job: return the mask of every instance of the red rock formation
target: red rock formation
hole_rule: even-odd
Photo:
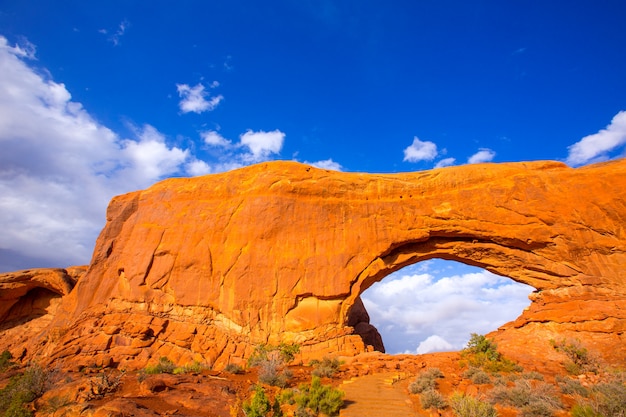
[[[626,252],[626,159],[574,169],[555,162],[468,165],[421,172],[384,175],[333,172],[291,162],[264,163],[227,173],[187,179],[168,179],[145,190],[115,197],[108,208],[106,225],[98,239],[89,270],[62,305],[49,333],[56,334],[39,354],[60,361],[72,358],[73,363],[140,367],[153,358],[166,356],[178,363],[195,360],[221,365],[249,355],[256,343],[300,343],[305,358],[326,353],[353,354],[367,349],[357,330],[369,336],[369,345],[377,339],[360,310],[359,295],[374,283],[406,265],[433,258],[455,260],[483,268],[537,288],[529,310],[494,334],[504,351],[521,360],[538,360],[549,348],[549,339],[576,337],[601,352],[607,361],[625,362],[626,322]]]
[[[0,336],[0,351],[10,350],[15,357],[21,356],[32,338],[48,326],[56,312],[60,299],[71,291],[77,281],[87,268],[83,266],[64,269],[49,269],[45,268],[19,271],[0,274]]]

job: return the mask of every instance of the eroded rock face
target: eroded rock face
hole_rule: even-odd
[[[38,354],[51,360],[88,365],[139,367],[163,355],[178,363],[198,360],[219,366],[247,357],[258,343],[300,343],[305,358],[331,353],[349,355],[379,347],[358,296],[374,283],[406,265],[436,257],[481,267],[537,288],[529,310],[494,334],[504,352],[525,361],[546,357],[550,339],[576,337],[596,348],[608,361],[623,362],[626,324],[626,231],[626,160],[574,169],[555,162],[468,165],[413,173],[386,175],[331,172],[292,162],[265,163],[222,174],[186,179],[168,179],[145,190],[115,197],[108,208],[106,225],[98,239],[89,270],[63,302],[47,334],[55,334]]]
[[[88,267],[78,266],[65,269],[45,268],[18,271],[0,274],[0,351],[8,350],[16,357],[23,356],[26,352],[30,341],[48,326],[55,314],[62,297],[68,294],[74,287],[78,279],[83,275]]]

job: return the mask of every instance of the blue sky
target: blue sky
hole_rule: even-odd
[[[146,187],[162,178],[220,172],[257,162],[276,159],[295,160],[337,170],[368,172],[403,172],[470,163],[554,159],[576,166],[626,155],[626,3],[620,0],[592,1],[320,1],[292,0],[258,2],[246,1],[63,1],[0,0],[0,229],[0,271],[88,263],[96,236],[104,224],[104,210],[111,196]],[[430,273],[436,283],[443,277],[421,269],[414,274]],[[429,264],[433,271],[447,270],[439,264]]]

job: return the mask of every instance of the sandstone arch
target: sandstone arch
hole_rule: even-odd
[[[60,334],[38,352],[51,360],[71,359],[100,365],[143,366],[151,357],[166,356],[179,361],[198,359],[221,365],[249,354],[255,344],[265,342],[300,342],[305,356],[333,353],[353,354],[368,349],[350,324],[350,310],[366,287],[403,266],[435,256],[479,266],[536,288],[529,311],[494,334],[519,360],[531,360],[546,352],[543,342],[560,335],[575,335],[602,352],[609,361],[625,361],[623,347],[626,324],[625,277],[626,160],[573,169],[555,162],[470,165],[412,173],[385,175],[331,172],[292,162],[265,163],[223,174],[187,179],[169,179],[144,190],[116,197],[112,201],[88,271],[66,299],[48,333]]]

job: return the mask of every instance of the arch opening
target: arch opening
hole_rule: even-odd
[[[360,328],[355,327],[355,332],[360,334],[366,344],[380,350],[375,344],[377,335],[386,353],[393,354],[405,353],[418,354],[439,351],[454,351],[462,349],[472,333],[486,334],[519,317],[530,304],[529,296],[535,289],[529,285],[519,283],[510,278],[492,273],[484,269],[459,262],[441,259],[429,259],[402,268],[383,277],[360,294],[349,314],[354,323],[355,313],[361,314]],[[370,327],[363,325],[367,318]]]

